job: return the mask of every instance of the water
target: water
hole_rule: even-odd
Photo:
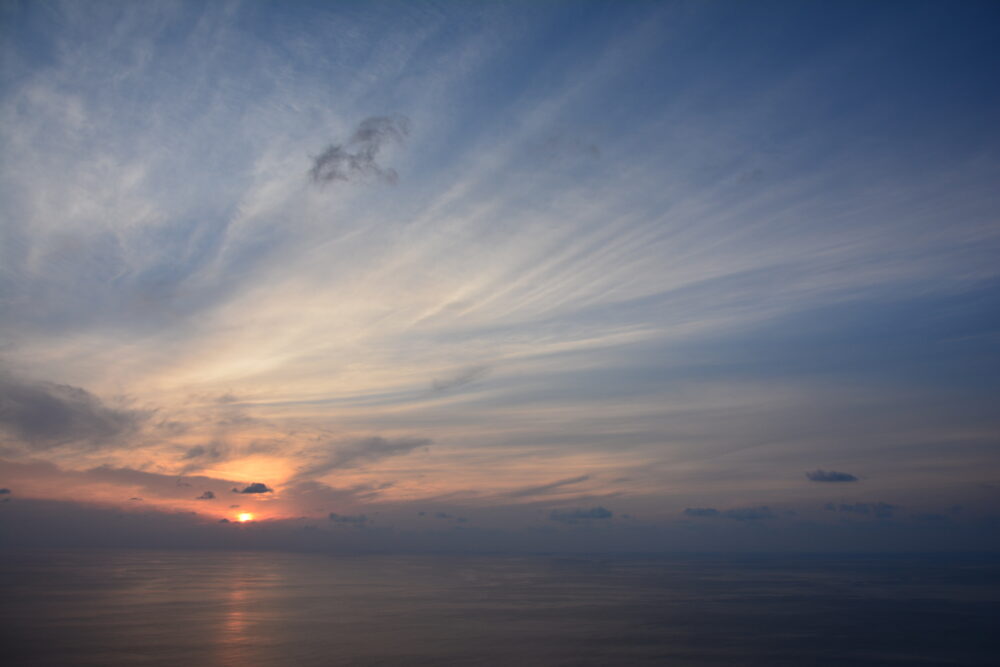
[[[310,554],[75,550],[2,553],[0,628],[4,665],[241,665],[514,665],[521,667],[536,665],[988,665],[1000,654],[996,602],[1000,597],[1000,564],[987,558],[789,558],[573,559],[540,557],[332,556]]]

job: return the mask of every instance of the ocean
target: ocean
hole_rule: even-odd
[[[263,552],[83,550],[0,551],[0,633],[3,665],[327,666],[375,665],[668,665],[672,666],[737,665],[988,665],[1000,654],[1000,562],[986,556],[806,556],[680,557],[344,556]]]

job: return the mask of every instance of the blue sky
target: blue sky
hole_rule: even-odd
[[[998,278],[996,4],[975,2],[797,3],[223,3],[3,3],[0,114],[0,477],[7,522],[109,521],[124,509],[152,535],[178,530],[193,543],[225,541],[226,520],[251,507],[262,543],[277,544],[306,525],[311,539],[394,547],[638,549],[765,548],[991,548],[998,511]],[[816,469],[844,473],[854,481],[812,481]],[[255,482],[268,492],[231,495]]]

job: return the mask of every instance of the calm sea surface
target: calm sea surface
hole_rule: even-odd
[[[353,557],[275,553],[88,551],[0,552],[0,661],[5,665],[207,665],[746,665],[988,665],[1000,655],[1000,564],[990,558],[718,558],[604,558],[379,556]]]

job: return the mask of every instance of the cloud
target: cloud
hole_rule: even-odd
[[[594,519],[611,519],[614,513],[603,507],[594,507],[589,509],[578,509],[566,511],[554,510],[549,515],[550,520],[573,524]]]
[[[206,491],[195,499],[202,500],[210,500],[215,499],[215,494],[211,491]]]
[[[547,494],[550,491],[566,486],[577,484],[591,479],[589,475],[581,475],[581,476],[559,480],[545,484],[536,486],[521,488],[502,495],[513,498]]]
[[[208,464],[223,461],[229,458],[230,453],[228,447],[222,443],[214,442],[208,445],[196,445],[188,448],[180,459],[188,463],[181,470],[182,474],[186,474],[198,470]]]
[[[200,445],[193,446],[188,449],[181,458],[184,460],[198,459],[217,460],[225,456],[219,443],[214,443],[208,446]]]
[[[740,508],[731,509],[724,512],[724,517],[740,521],[749,521],[773,518],[773,513],[769,507],[765,506],[760,507]]]
[[[432,441],[424,438],[400,438],[391,440],[380,437],[371,437],[334,449],[326,458],[299,470],[296,479],[303,479],[322,475],[336,469],[349,468],[367,463],[371,463],[394,456],[405,455],[418,448],[429,446]]]
[[[12,493],[10,489],[8,488],[0,488],[0,495],[5,495],[10,494]]]
[[[684,508],[683,513],[684,515],[696,517],[713,517],[720,516],[721,513],[715,508]]]
[[[846,472],[828,471],[817,469],[817,470],[805,473],[807,478],[811,481],[818,482],[855,482],[859,479],[854,475]]]
[[[486,365],[476,365],[467,367],[456,372],[450,376],[432,381],[432,391],[444,391],[466,385],[485,377],[491,372],[491,367]]]
[[[269,493],[273,492],[273,490],[262,483],[251,483],[242,490],[239,490],[235,488],[233,490],[234,493],[250,494]]]
[[[345,524],[360,528],[366,525],[370,521],[366,515],[342,515],[331,512],[329,515],[329,520],[334,523]]]
[[[136,430],[148,414],[140,411],[108,408],[96,397],[82,388],[48,382],[35,382],[16,378],[8,374],[0,373],[0,430],[36,450],[44,450],[70,443],[86,442],[94,446],[107,445]]]
[[[386,183],[393,184],[399,179],[395,169],[380,167],[376,159],[383,146],[390,141],[402,142],[409,133],[409,120],[403,116],[386,117],[386,116],[368,118],[361,122],[350,138],[345,143],[329,145],[314,161],[309,173],[314,183],[329,183],[335,181],[349,181],[359,177],[372,176]]]
[[[866,503],[841,504],[837,507],[837,511],[865,515],[871,515],[877,518],[891,518],[896,506],[882,502]],[[831,505],[827,505],[829,510]]]

